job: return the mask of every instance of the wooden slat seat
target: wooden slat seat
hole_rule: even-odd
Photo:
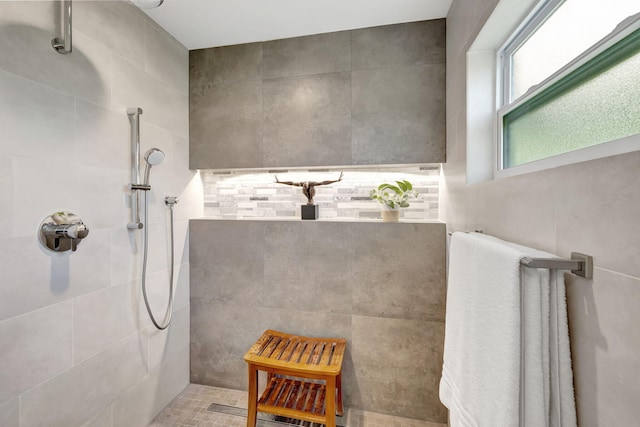
[[[292,335],[272,330],[266,330],[244,356],[249,368],[249,406],[247,420],[247,427],[256,427],[257,411],[323,424],[329,427],[336,427],[335,414],[343,415],[341,368],[347,341],[340,338],[313,338]],[[258,370],[267,372],[267,387],[258,399]]]

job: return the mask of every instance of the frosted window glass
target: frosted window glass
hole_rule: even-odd
[[[566,0],[556,10],[512,55],[512,74],[510,102],[521,96],[531,87],[540,83],[581,54],[615,29],[618,23],[630,16],[640,12],[640,0]]]
[[[571,90],[532,108],[512,115],[508,114],[504,116],[504,144],[503,161],[506,168],[640,133],[640,44],[636,40],[635,53],[627,59],[595,76],[585,80]]]

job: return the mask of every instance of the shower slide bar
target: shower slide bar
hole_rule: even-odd
[[[139,171],[140,167],[140,116],[143,112],[141,108],[137,107],[135,108],[127,108],[126,112],[129,118],[131,129],[131,179],[130,188],[132,192],[131,197],[132,221],[127,224],[127,229],[143,229],[143,224],[140,220],[140,199],[139,190],[147,190],[147,188],[141,188],[140,175]]]
[[[561,258],[542,258],[524,257],[520,260],[520,264],[525,267],[530,268],[558,269],[563,270],[569,270],[575,275],[589,279],[593,279],[593,258],[592,256],[576,252],[571,252],[571,259]],[[482,230],[477,230],[474,232],[483,233]],[[453,232],[448,232],[449,236],[451,236]]]

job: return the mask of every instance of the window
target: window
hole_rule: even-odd
[[[539,5],[521,28],[499,52],[501,75],[498,118],[500,141],[498,151],[498,170],[506,170],[612,141],[620,140],[640,132],[640,5],[637,0],[549,0]],[[636,149],[640,149],[640,143],[635,139]]]

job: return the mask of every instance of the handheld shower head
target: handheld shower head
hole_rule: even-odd
[[[159,7],[163,2],[165,0],[135,0],[133,1],[135,5],[142,9],[150,9]]]
[[[151,148],[145,153],[144,157],[146,164],[144,176],[144,185],[149,185],[149,180],[150,170],[152,166],[156,166],[160,164],[164,160],[165,156],[164,152],[157,148]]]
[[[155,166],[159,164],[164,160],[165,156],[164,152],[161,150],[157,148],[151,148],[145,153],[144,158],[147,163],[151,166]]]

